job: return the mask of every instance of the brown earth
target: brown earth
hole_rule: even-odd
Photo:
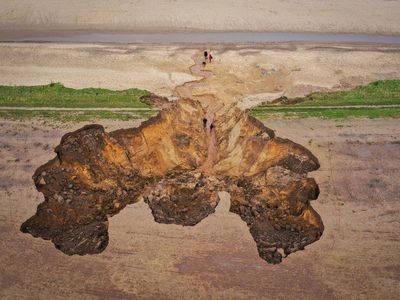
[[[398,158],[400,133],[397,119],[374,120],[358,119],[338,122],[325,120],[306,119],[302,120],[269,120],[265,124],[276,131],[277,135],[293,139],[308,147],[320,160],[321,169],[312,173],[319,184],[321,193],[314,205],[324,222],[325,231],[319,241],[288,257],[279,265],[270,265],[260,259],[247,226],[238,216],[229,212],[229,197],[224,193],[214,213],[193,228],[155,223],[150,210],[144,202],[131,205],[109,220],[110,245],[99,255],[69,257],[56,250],[49,242],[19,232],[19,225],[32,214],[44,197],[35,189],[31,176],[35,169],[53,156],[53,149],[63,134],[79,128],[84,124],[58,126],[35,122],[2,121],[0,141],[1,194],[0,216],[2,231],[0,263],[2,270],[0,274],[0,295],[2,299],[69,299],[74,297],[78,299],[152,299],[156,298],[235,299],[296,299],[300,298],[317,299],[397,299],[400,294],[399,286],[400,274],[398,249],[400,237],[397,230],[399,223],[399,176],[400,162]],[[131,122],[108,122],[102,122],[108,131],[136,125]]]
[[[211,71],[206,71],[201,53],[193,57],[195,64],[189,68],[192,74],[204,78],[177,86],[175,92],[180,99],[137,128],[118,130],[107,134],[101,125],[90,125],[63,136],[60,143],[55,149],[58,156],[37,169],[33,177],[37,189],[45,195],[45,201],[39,205],[35,215],[22,224],[21,231],[53,242],[57,248],[69,255],[77,254],[82,255],[102,252],[108,244],[108,219],[126,206],[143,199],[148,203],[157,222],[190,226],[197,224],[215,210],[219,192],[231,192],[231,211],[239,215],[248,225],[256,243],[260,256],[270,263],[280,263],[282,258],[319,239],[324,229],[320,216],[310,206],[310,200],[318,199],[319,189],[314,179],[307,178],[307,173],[319,168],[319,160],[303,147],[288,140],[275,137],[274,132],[257,120],[235,106],[234,100],[228,105],[211,92],[200,95],[193,95],[193,90],[199,86],[210,89],[207,79],[216,77]]]
[[[288,140],[275,137],[272,130],[268,129],[260,122],[238,109],[232,110],[222,121],[215,119],[216,129],[207,128],[202,122],[205,112],[198,101],[181,99],[170,108],[145,122],[139,128],[123,129],[107,133],[101,125],[90,125],[63,136],[60,144],[54,149],[58,156],[37,169],[33,177],[36,187],[45,196],[45,201],[39,205],[36,214],[20,226],[23,232],[52,241],[58,249],[67,254],[92,254],[102,252],[108,244],[108,218],[116,214],[127,205],[143,199],[148,203],[157,222],[190,226],[197,224],[216,209],[219,192],[230,192],[232,196],[231,211],[239,215],[247,224],[256,242],[261,257],[271,263],[279,263],[286,256],[319,239],[323,231],[321,218],[312,208],[309,201],[317,199],[319,192],[315,179],[307,178],[307,172],[319,169],[319,161],[305,148]],[[209,131],[216,131],[215,157],[205,169],[209,156],[208,149]],[[225,120],[230,116],[230,122]]]
[[[276,299],[313,298],[370,299],[397,298],[399,276],[397,251],[387,251],[398,248],[399,237],[395,230],[398,223],[398,163],[397,158],[399,129],[397,120],[358,120],[336,125],[334,121],[308,120],[291,121],[269,120],[265,125],[276,130],[279,135],[291,138],[310,148],[320,160],[321,170],[314,173],[321,190],[320,200],[313,204],[325,223],[325,232],[320,241],[290,256],[279,266],[266,265],[258,256],[251,235],[262,247],[271,242],[258,234],[272,230],[292,231],[297,229],[274,220],[273,227],[256,219],[266,211],[256,194],[246,200],[246,194],[258,193],[260,184],[266,187],[260,192],[261,198],[271,190],[257,175],[262,165],[249,159],[259,154],[255,149],[274,144],[273,132],[258,122],[250,120],[234,106],[247,107],[284,90],[297,95],[306,91],[295,90],[302,86],[310,90],[320,89],[323,84],[330,85],[352,74],[368,74],[362,81],[397,76],[398,50],[358,50],[294,49],[283,55],[277,50],[231,50],[219,49],[222,60],[206,67],[215,75],[188,89],[196,97],[213,94],[224,105],[222,109],[209,101],[204,102],[203,113],[196,115],[197,126],[202,126],[201,118],[212,115],[215,126],[215,142],[220,156],[211,167],[217,178],[227,172],[235,177],[251,176],[252,180],[238,180],[230,194],[218,192],[219,204],[212,203],[206,213],[216,211],[194,227],[155,224],[149,210],[143,202],[131,205],[109,220],[110,246],[98,256],[68,257],[59,253],[46,242],[18,234],[18,226],[31,215],[41,198],[34,190],[30,177],[36,167],[47,161],[62,134],[78,128],[71,125],[53,130],[49,125],[3,121],[2,162],[4,207],[0,210],[3,215],[5,237],[1,242],[1,263],[7,271],[1,276],[2,294],[7,298],[31,298],[33,293],[38,298],[50,298],[55,289],[60,298],[150,298],[216,298],[272,298]],[[154,194],[147,202],[160,222],[183,224],[187,219],[175,211],[188,212],[177,198],[174,207],[166,205]],[[167,197],[171,195],[170,185],[192,184],[195,178],[178,173],[162,182]],[[296,191],[302,180],[292,171],[282,172],[277,165],[274,173],[282,183],[289,178],[293,185],[285,185],[285,189]],[[309,67],[265,76],[262,70],[277,70],[269,65],[265,69],[255,62],[260,60],[272,62],[284,68],[300,64]],[[345,73],[337,72],[332,76],[324,77],[334,59],[343,67],[349,62]],[[19,53],[3,48],[8,57],[29,57],[32,49],[28,46]],[[21,75],[21,66],[12,59],[10,68],[5,60],[1,72],[10,70]],[[316,198],[315,183],[305,180],[313,189],[304,188],[306,199]],[[161,169],[159,175],[165,175],[164,164],[147,163],[144,156],[143,168],[149,170],[154,165]],[[259,254],[265,259],[274,260],[281,250],[264,253],[259,247]],[[282,167],[294,166],[293,160],[283,158],[274,162]],[[187,138],[172,139],[164,134],[169,149],[173,140],[187,145]],[[259,208],[250,215],[242,199],[255,205]],[[204,137],[205,155],[209,150],[211,134]],[[302,249],[301,243],[290,241],[290,250]],[[297,208],[290,205],[290,194],[282,195],[278,196],[288,200],[288,210]],[[238,212],[250,228],[250,236],[243,220],[227,211]],[[249,123],[262,132],[260,136],[248,128]],[[186,49],[183,57],[192,57],[197,53]],[[303,149],[283,140],[283,144],[289,143],[288,150]],[[111,122],[112,129],[121,128],[121,122]],[[265,153],[288,153],[276,144],[278,150]],[[50,61],[51,69],[58,65],[57,58]],[[309,86],[298,84],[299,80],[315,83]],[[154,152],[167,153],[165,149],[154,147]],[[153,129],[151,135],[155,144],[158,136]],[[372,64],[364,65],[369,58],[376,58]],[[251,131],[257,136],[254,148]],[[268,203],[267,209],[274,209],[274,203]],[[268,155],[259,159],[268,163]],[[92,226],[82,233],[93,232]],[[96,244],[105,245],[99,237]],[[49,77],[46,70],[41,80]],[[6,80],[16,80],[13,75]],[[42,178],[37,177],[39,186]],[[100,132],[99,136],[108,137]]]

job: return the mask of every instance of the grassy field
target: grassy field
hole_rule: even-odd
[[[305,118],[309,117],[328,118],[341,118],[356,117],[379,118],[389,117],[396,118],[400,117],[400,107],[374,107],[381,105],[400,105],[400,80],[376,81],[367,85],[358,87],[350,91],[326,92],[313,93],[302,98],[288,99],[290,103],[292,99],[295,104],[267,104],[256,107],[251,110],[250,114],[259,118],[283,117],[288,118]],[[346,106],[353,106],[356,105],[361,105],[365,107],[353,108],[346,108]]]
[[[78,90],[64,87],[62,84],[56,83],[44,86],[20,87],[0,86],[0,118],[7,119],[28,119],[35,118],[56,120],[62,122],[77,122],[104,119],[128,120],[141,118],[145,119],[155,115],[158,111],[145,110],[141,111],[136,109],[151,109],[149,105],[141,101],[141,96],[150,95],[147,91],[136,89],[130,89],[122,91],[113,91],[105,89],[97,89],[91,88]],[[347,91],[320,93],[313,93],[305,97],[294,99],[296,103],[287,105],[280,104],[276,105],[269,104],[256,107],[251,110],[250,114],[260,119],[269,118],[306,118],[310,117],[339,119],[352,117],[383,118],[387,117],[400,118],[400,107],[374,107],[378,105],[400,105],[400,80],[388,80],[386,81],[379,81]],[[1,110],[1,106],[20,107],[88,108],[126,108],[127,111],[112,112],[108,111],[72,111],[6,110]],[[345,108],[350,105],[362,105],[366,107],[354,108]]]
[[[23,107],[41,107],[76,108],[89,108],[93,107],[106,108],[150,108],[148,104],[141,102],[140,98],[150,94],[147,90],[131,89],[119,91],[115,91],[104,89],[95,88],[77,89],[68,88],[59,83],[52,83],[52,84],[40,86],[0,86],[0,106]]]

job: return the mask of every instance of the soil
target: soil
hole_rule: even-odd
[[[31,176],[36,168],[54,155],[53,150],[62,135],[83,126],[84,124],[62,125],[27,122],[1,121],[1,195],[0,216],[3,235],[0,243],[1,285],[0,295],[4,299],[54,298],[101,299],[111,298],[128,299],[182,298],[241,299],[296,299],[300,298],[319,299],[397,299],[400,294],[399,286],[400,260],[397,249],[399,245],[399,179],[400,162],[398,158],[400,134],[398,120],[392,119],[331,121],[314,119],[298,120],[271,120],[265,122],[277,135],[293,139],[308,147],[320,160],[321,168],[311,174],[319,184],[321,194],[313,205],[324,221],[325,231],[319,241],[291,255],[279,265],[269,265],[259,257],[252,238],[245,223],[235,214],[229,212],[229,197],[224,193],[214,213],[194,227],[161,224],[154,222],[150,208],[143,202],[127,207],[111,219],[109,224],[110,244],[101,255],[68,257],[55,249],[51,243],[19,232],[19,225],[32,214],[44,197],[35,188]],[[103,121],[107,131],[134,126],[139,123]]]
[[[263,241],[258,229],[270,226],[247,217],[246,209],[239,216],[229,211],[242,210],[233,194],[219,193],[219,203],[208,208],[205,214],[212,213],[193,228],[155,223],[152,214],[161,208],[160,220],[177,219],[173,223],[184,224],[187,220],[168,206],[147,199],[149,207],[143,202],[128,206],[109,221],[109,245],[100,255],[68,257],[56,250],[49,242],[18,232],[21,223],[31,216],[43,198],[35,189],[31,176],[36,168],[54,157],[53,150],[62,135],[83,126],[83,124],[63,125],[28,122],[0,121],[2,126],[0,161],[2,184],[0,214],[3,237],[0,243],[2,273],[0,278],[2,298],[65,298],[104,299],[109,298],[132,299],[174,299],[178,298],[244,299],[253,298],[296,299],[300,298],[321,299],[397,299],[399,295],[399,256],[397,250],[400,241],[397,231],[399,219],[398,156],[400,135],[398,121],[393,119],[332,121],[306,119],[302,120],[267,120],[264,129],[270,137],[276,135],[289,138],[309,148],[319,160],[321,169],[310,174],[319,184],[320,196],[312,204],[324,222],[325,230],[320,240],[289,256],[279,265],[269,265],[260,258],[273,260],[277,257],[256,249],[253,239]],[[226,155],[235,144],[217,132],[243,117],[233,105],[249,107],[265,99],[266,93],[296,95],[322,88],[334,88],[339,82],[368,82],[374,79],[394,78],[398,75],[399,49],[358,46],[337,46],[321,47],[285,45],[265,48],[220,48],[212,53],[216,60],[205,68],[215,74],[191,90],[196,98],[212,93],[225,105],[226,110],[212,110],[216,115],[216,142]],[[1,63],[0,71],[8,76],[0,77],[11,82],[23,81],[30,72],[38,76],[31,80],[46,81],[50,78],[76,78],[76,72],[98,72],[98,65],[103,65],[107,71],[98,78],[110,79],[106,85],[117,85],[115,73],[130,75],[132,70],[124,69],[131,58],[128,52],[138,50],[135,46],[122,47],[93,45],[86,49],[73,45],[2,45],[0,50],[8,56]],[[171,63],[170,56],[151,60],[170,48],[151,49],[139,48],[144,74],[142,83],[160,91],[164,81],[151,82],[152,74],[161,77],[180,68],[183,75],[180,84],[200,78],[187,74],[188,63],[199,49],[177,48],[182,54],[180,63]],[[216,173],[242,174],[241,164],[231,164],[236,160],[227,154],[226,160],[220,160],[213,168]],[[134,122],[104,122],[107,131],[139,125]],[[69,53],[77,69],[59,62],[64,53]],[[74,81],[78,86],[91,84],[94,79],[89,75]],[[163,175],[164,165],[147,164],[145,159],[142,167],[152,173],[155,165]],[[241,144],[250,134],[241,135],[239,130],[230,136]],[[175,84],[170,80],[164,94],[173,95]],[[33,56],[49,62],[50,68],[32,61]],[[109,69],[118,57],[124,62],[116,65],[114,75]],[[249,147],[240,152],[250,157],[255,149]],[[89,61],[93,51],[99,51],[98,61]],[[244,118],[258,128],[263,128],[256,120]],[[205,112],[196,116],[201,127]],[[332,66],[339,66],[341,71],[331,74]],[[182,210],[188,209],[177,199],[176,205]],[[253,175],[261,165],[246,171]],[[177,137],[174,141],[185,144],[185,138]],[[129,84],[122,75],[119,85]],[[257,189],[250,186],[246,191],[250,193]],[[286,249],[279,249],[279,254],[284,256]],[[315,188],[308,198],[315,198]],[[201,148],[207,149],[207,138]],[[301,238],[296,247],[303,247]],[[51,59],[46,53],[56,53]],[[129,78],[141,78],[139,73]],[[281,160],[284,166],[291,161]],[[206,150],[200,156],[206,158]],[[155,64],[157,69],[149,72]],[[154,141],[160,136],[153,135]]]

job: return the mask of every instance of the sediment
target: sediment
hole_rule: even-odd
[[[276,137],[273,131],[234,105],[217,109],[218,99],[210,95],[199,95],[190,99],[184,98],[195,86],[195,81],[177,88],[177,94],[182,98],[171,103],[166,99],[151,95],[148,100],[158,103],[162,110],[158,115],[144,122],[137,128],[123,129],[107,133],[101,125],[89,125],[62,137],[60,144],[55,149],[56,157],[37,169],[33,177],[37,190],[44,195],[45,201],[38,206],[36,214],[22,224],[21,231],[52,241],[57,248],[69,255],[82,255],[102,252],[108,245],[108,219],[128,205],[144,200],[149,206],[156,222],[189,226],[194,226],[214,212],[219,201],[218,192],[225,191],[231,194],[230,212],[238,214],[248,226],[257,246],[260,257],[270,263],[280,263],[285,256],[302,249],[320,238],[324,229],[320,216],[311,206],[310,201],[317,199],[319,190],[315,180],[307,177],[307,173],[319,168],[318,159],[307,149],[289,140]],[[190,71],[210,76],[199,68],[199,60]]]
[[[137,128],[119,130],[107,133],[101,125],[91,125],[65,135],[55,150],[57,156],[46,164],[38,168],[33,177],[36,187],[45,197],[45,201],[38,206],[37,213],[22,225],[21,230],[34,236],[51,240],[63,253],[80,255],[98,253],[104,250],[108,243],[108,218],[116,214],[127,205],[135,203],[142,199],[149,205],[156,221],[161,223],[193,226],[215,211],[218,201],[218,191],[231,192],[231,212],[238,214],[247,224],[256,243],[261,257],[271,263],[280,262],[283,255],[302,249],[319,238],[323,230],[321,219],[309,204],[318,197],[318,187],[314,180],[307,177],[306,173],[319,167],[318,160],[305,148],[288,140],[275,137],[273,131],[238,109],[232,112],[231,122],[224,120],[215,120],[216,146],[217,160],[206,173],[201,168],[207,159],[207,130],[202,121],[205,112],[199,102],[183,98]]]

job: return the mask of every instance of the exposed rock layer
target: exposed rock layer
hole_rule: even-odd
[[[69,255],[98,253],[104,250],[108,243],[108,219],[126,206],[142,199],[150,206],[156,222],[193,226],[213,212],[218,204],[218,191],[227,191],[231,193],[231,212],[238,214],[247,224],[256,243],[261,257],[271,263],[279,263],[284,256],[301,249],[320,238],[324,228],[319,216],[310,205],[310,200],[317,199],[319,191],[314,179],[307,178],[307,173],[319,167],[318,160],[305,148],[288,140],[275,137],[273,131],[265,127],[262,123],[236,108],[232,108],[224,114],[219,115],[214,121],[216,157],[210,170],[204,173],[202,167],[210,150],[207,129],[202,121],[206,114],[199,102],[183,98],[137,128],[118,130],[107,134],[101,125],[91,125],[65,135],[56,149],[57,157],[37,169],[33,177],[37,189],[44,194],[45,201],[39,205],[35,215],[22,224],[21,230],[34,236],[52,240],[58,249]]]

